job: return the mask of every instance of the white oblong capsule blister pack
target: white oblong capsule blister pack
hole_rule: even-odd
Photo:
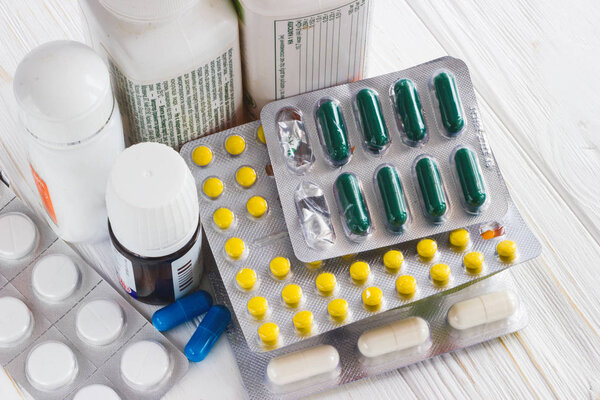
[[[249,393],[250,400],[281,400],[301,398],[361,379],[397,369],[402,367],[522,329],[527,325],[528,319],[521,302],[513,296],[516,286],[512,277],[506,273],[499,274],[448,295],[428,298],[418,304],[392,310],[310,339],[305,342],[292,345],[275,353],[254,353],[243,339],[239,324],[235,321],[228,334],[245,385],[252,389]],[[482,324],[480,331],[464,330],[468,333],[460,337],[453,335],[455,329],[449,324],[447,315],[454,305],[480,297],[493,306],[495,318],[505,317],[493,323]],[[214,287],[217,299],[227,302],[226,291],[216,271],[209,269],[209,276]],[[516,305],[514,312],[509,316],[512,305]],[[338,365],[336,354],[341,358]]]

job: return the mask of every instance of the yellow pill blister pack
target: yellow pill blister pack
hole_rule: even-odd
[[[188,142],[180,151],[195,177],[199,192],[201,220],[227,294],[249,348],[256,352],[270,352],[381,315],[387,310],[406,306],[434,295],[461,288],[538,255],[541,247],[523,221],[512,204],[503,220],[489,224],[480,224],[382,249],[306,264],[295,258],[279,200],[266,146],[259,138],[259,121]],[[206,189],[207,183],[219,181],[220,194]],[[211,154],[210,162],[193,158],[196,153]]]

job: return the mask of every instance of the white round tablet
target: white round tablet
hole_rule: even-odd
[[[50,254],[40,259],[33,268],[32,277],[32,285],[37,295],[47,302],[60,302],[71,296],[75,291],[79,283],[80,276],[80,272],[74,261],[69,257],[63,254]]]
[[[26,361],[26,374],[27,378],[32,385],[39,390],[44,391],[50,391],[59,389],[71,383],[76,377],[78,370],[78,366],[76,357],[72,350],[65,344],[57,341],[46,341],[36,346],[29,354]]]
[[[122,356],[120,365],[122,377],[127,384],[134,389],[141,391],[149,391],[155,389],[169,376],[171,367],[169,355],[166,349],[159,343],[149,340],[145,340],[131,344],[124,352]]]
[[[79,336],[83,341],[91,345],[101,346],[113,343],[122,333],[125,323],[125,319],[123,311],[120,305],[114,301],[101,299],[91,301],[83,306],[78,312],[76,318],[76,329]]]
[[[30,336],[34,325],[34,320],[31,312],[24,302],[17,298],[8,296],[0,298],[0,330],[0,347],[10,347],[20,342]]]
[[[11,260],[23,258],[34,252],[38,244],[39,238],[37,227],[30,217],[20,212],[10,212],[0,216],[0,257],[6,259],[11,259]]]
[[[82,388],[77,392],[73,398],[73,400],[121,400],[118,394],[111,388],[105,385],[99,384],[92,384]]]

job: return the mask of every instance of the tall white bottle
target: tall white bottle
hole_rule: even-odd
[[[30,171],[38,191],[40,203],[44,206],[48,223],[63,240],[76,243],[95,242],[108,238],[107,213],[105,203],[105,190],[111,165],[124,148],[123,131],[119,110],[112,93],[109,73],[102,59],[89,47],[82,43],[71,41],[54,41],[43,44],[32,50],[20,63],[15,73],[13,85],[15,97],[21,109],[21,117],[28,143]]]
[[[113,79],[117,97],[123,114],[128,143],[133,144],[144,141],[160,142],[176,148],[191,139],[234,126],[242,116],[242,80],[237,19],[233,6],[227,0],[80,0],[93,47],[107,59]]]
[[[248,111],[257,119],[263,106],[270,101],[360,79],[363,75],[369,34],[373,0],[320,0],[316,1],[296,0],[234,0],[240,20],[245,83],[245,98]]]

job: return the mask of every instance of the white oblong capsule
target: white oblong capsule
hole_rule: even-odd
[[[369,358],[375,357],[395,351],[403,350],[421,345],[426,342],[430,335],[428,323],[420,317],[410,317],[375,329],[367,331],[360,336],[358,342],[358,348],[362,355]]]
[[[514,314],[518,307],[518,299],[512,291],[499,291],[477,297],[454,304],[450,309],[448,313],[448,321],[451,326],[458,330],[463,330],[508,318]]]
[[[317,376],[322,374],[334,372],[339,364],[339,353],[332,345],[321,345],[292,353],[272,359],[267,366],[267,375],[269,380],[273,383],[281,386]]]

